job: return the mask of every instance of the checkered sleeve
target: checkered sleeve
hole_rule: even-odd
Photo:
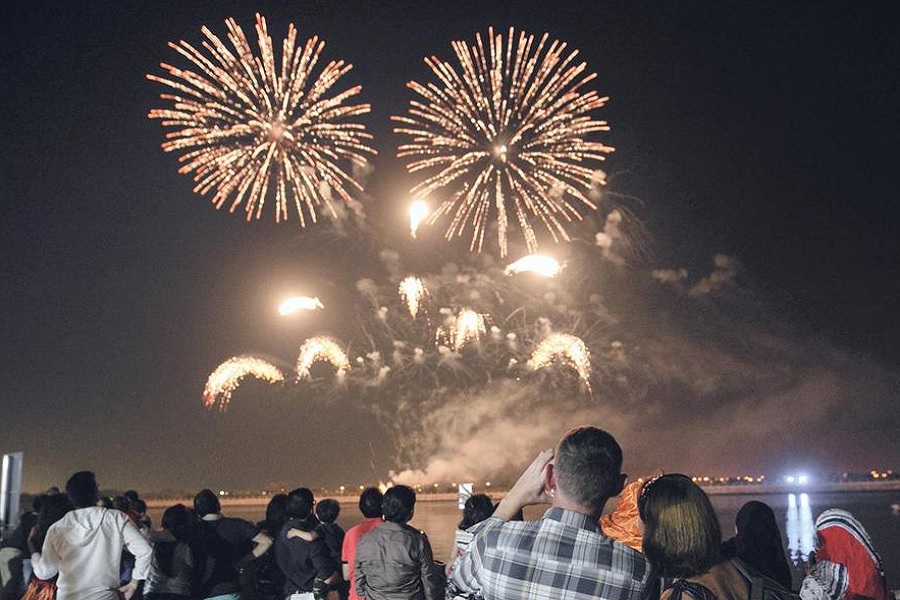
[[[466,552],[459,560],[451,576],[450,585],[457,592],[463,594],[481,593],[483,586],[480,576],[483,571],[483,559],[486,548],[486,538],[491,531],[502,527],[504,521],[498,517],[491,517],[469,528],[468,532],[474,534],[474,539],[469,545]]]

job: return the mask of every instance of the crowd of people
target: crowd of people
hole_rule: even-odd
[[[783,541],[772,508],[759,501],[748,502],[737,514],[734,536],[724,541],[717,516],[706,493],[685,475],[667,473],[626,484],[621,448],[612,435],[592,426],[570,430],[555,448],[540,452],[498,504],[482,493],[467,499],[449,560],[436,559],[426,534],[408,524],[415,514],[416,492],[405,485],[365,489],[358,500],[362,521],[345,531],[336,523],[341,507],[333,498],[317,502],[309,488],[298,488],[270,499],[264,520],[256,524],[223,515],[218,496],[206,488],[197,494],[191,507],[179,503],[164,510],[159,528],[153,528],[139,495],[135,491],[102,503],[94,474],[85,470],[71,476],[64,492],[41,495],[0,547],[1,600],[425,600],[454,599],[677,600],[890,600],[882,562],[862,524],[844,509],[825,510],[816,521],[817,549],[801,585],[794,589]],[[536,504],[550,504],[539,520],[524,520],[523,509]],[[603,514],[609,498],[620,496],[614,512]],[[32,573],[22,571],[29,556]]]

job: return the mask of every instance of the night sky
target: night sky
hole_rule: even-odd
[[[587,421],[612,430],[625,448],[627,469],[636,474],[659,468],[708,473],[777,473],[797,467],[825,472],[900,467],[897,400],[900,388],[897,166],[900,26],[889,3],[644,3],[306,2],[13,2],[2,19],[0,77],[0,232],[0,452],[25,451],[25,490],[61,485],[74,470],[94,469],[103,487],[147,489],[253,488],[271,483],[334,485],[385,480],[393,468],[388,436],[358,407],[267,396],[264,386],[252,382],[236,392],[228,413],[207,412],[200,399],[208,373],[229,356],[253,351],[289,361],[301,341],[314,333],[340,332],[352,307],[353,280],[370,265],[341,263],[343,239],[326,223],[312,231],[274,222],[270,210],[254,223],[212,207],[177,170],[177,158],[160,150],[164,129],[146,118],[163,89],[144,77],[175,57],[166,42],[182,39],[199,44],[202,24],[221,34],[230,15],[251,33],[255,11],[265,15],[277,47],[292,21],[303,40],[316,33],[326,41],[325,58],[342,58],[354,64],[347,83],[360,83],[374,111],[364,119],[380,152],[366,181],[365,211],[384,248],[418,253],[405,231],[406,192],[413,182],[398,160],[389,116],[403,113],[411,96],[405,81],[429,79],[423,56],[451,57],[450,41],[509,26],[567,41],[598,75],[594,87],[612,99],[602,113],[613,129],[603,140],[617,149],[606,162],[608,194],[624,202],[640,224],[636,251],[597,269],[617,269],[620,288],[604,292],[630,354],[628,367],[648,381],[627,405],[603,397],[561,412],[550,397],[530,411],[525,431],[501,414],[516,393],[499,382],[451,404],[495,407],[462,437],[437,412],[429,424],[448,434],[437,441],[423,478],[510,474],[568,427]],[[303,288],[324,298],[327,310],[288,321],[274,309],[283,295]],[[443,243],[437,234],[424,240],[429,256],[442,256]],[[683,267],[686,280],[660,281]],[[717,271],[716,286],[699,285]]]

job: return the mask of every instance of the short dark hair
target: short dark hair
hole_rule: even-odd
[[[399,523],[407,523],[413,516],[416,499],[415,491],[410,487],[403,485],[398,485],[390,488],[384,493],[382,505],[382,512],[385,520],[390,522]]]
[[[680,578],[697,576],[705,572],[719,560],[722,541],[721,529],[714,509],[706,493],[687,476],[680,474],[666,474],[645,483],[638,500],[639,515],[644,524],[643,551],[646,558],[659,576]]]
[[[303,519],[309,516],[312,510],[314,503],[314,497],[312,492],[307,488],[297,488],[288,493],[286,508],[288,516],[294,518]]]
[[[338,501],[330,498],[328,499],[324,499],[318,502],[315,509],[316,515],[320,521],[327,523],[334,523],[340,512],[340,505]]]
[[[493,514],[495,507],[490,497],[483,493],[470,496],[465,502],[463,512],[463,517],[458,526],[459,529],[464,530],[488,518]]]
[[[72,475],[66,483],[66,492],[74,507],[79,508],[91,507],[96,505],[99,499],[99,491],[94,472],[88,471],[80,471]]]
[[[377,487],[368,487],[360,494],[359,505],[360,512],[367,518],[374,518],[382,516],[382,510],[383,494]]]
[[[218,514],[221,510],[221,505],[217,496],[209,489],[204,489],[196,494],[193,502],[195,511],[199,517],[202,517],[209,514]]]
[[[582,505],[591,508],[599,514],[610,497],[620,493],[623,481],[621,472],[622,458],[622,450],[615,438],[607,432],[595,427],[585,426],[570,430],[559,443],[554,460],[558,484],[568,497]]]

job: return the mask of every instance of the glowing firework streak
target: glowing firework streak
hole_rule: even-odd
[[[399,293],[401,297],[406,304],[413,318],[416,318],[420,304],[426,293],[426,289],[422,280],[417,277],[409,276],[402,281],[399,286]]]
[[[591,370],[590,353],[585,343],[578,337],[566,334],[552,333],[542,340],[535,349],[527,363],[530,369],[535,370],[549,366],[556,362],[571,368],[576,372],[583,383],[590,389],[589,381]]]
[[[411,203],[409,210],[411,237],[416,238],[417,232],[420,225],[429,216],[430,209],[427,203],[422,200],[416,200]]]
[[[486,44],[478,33],[473,47],[462,41],[452,42],[458,66],[433,56],[424,59],[438,80],[433,84],[407,83],[421,99],[411,100],[407,116],[395,116],[395,131],[412,139],[398,148],[398,157],[410,159],[406,167],[410,173],[423,172],[424,178],[410,190],[413,196],[443,198],[441,204],[427,219],[430,224],[445,216],[451,218],[446,234],[448,240],[472,227],[470,249],[481,251],[489,219],[497,219],[500,254],[506,257],[510,220],[522,230],[529,254],[537,251],[536,223],[544,226],[556,241],[569,239],[563,224],[583,217],[579,210],[597,208],[587,194],[598,181],[595,165],[614,149],[591,139],[595,133],[609,131],[608,123],[592,118],[592,112],[602,107],[608,99],[583,88],[597,76],[575,60],[578,51],[566,52],[566,43],[549,41],[546,33],[540,38],[510,29],[506,38],[489,28]]]
[[[562,268],[558,261],[551,257],[540,255],[528,255],[511,263],[505,268],[505,274],[510,275],[526,272],[532,272],[545,277],[554,277],[559,274]]]
[[[285,316],[301,310],[313,310],[322,309],[325,307],[317,297],[296,296],[286,300],[280,304],[278,311],[281,316]]]
[[[210,408],[218,401],[220,411],[225,411],[233,393],[244,378],[250,376],[272,383],[284,381],[284,376],[279,369],[267,361],[251,356],[235,356],[224,362],[211,373],[206,382],[203,395],[204,407]]]
[[[287,220],[289,203],[295,207],[301,226],[318,222],[320,211],[337,217],[332,193],[345,202],[351,201],[351,191],[363,188],[345,169],[343,162],[366,165],[366,155],[377,153],[367,144],[371,137],[353,117],[370,112],[369,104],[347,104],[362,88],[358,86],[336,93],[333,87],[353,67],[343,61],[331,61],[320,70],[316,69],[325,43],[314,36],[300,48],[296,47],[297,30],[291,23],[282,45],[281,69],[277,69],[274,47],[264,18],[257,14],[255,22],[260,56],[255,56],[243,31],[233,18],[225,21],[233,50],[207,27],[202,27],[204,52],[184,41],[168,45],[191,63],[196,70],[184,70],[162,62],[161,67],[169,76],[146,75],[150,79],[175,91],[160,95],[171,107],[151,110],[148,116],[171,128],[162,147],[165,152],[180,152],[181,174],[193,174],[196,194],[212,194],[211,201],[219,209],[230,200],[230,213],[243,203],[247,220],[260,217],[270,190],[274,188],[276,222]]]
[[[326,337],[315,337],[304,342],[300,349],[297,361],[297,377],[301,380],[310,378],[310,370],[314,362],[319,361],[328,362],[334,366],[338,377],[342,377],[350,367],[349,359],[346,354],[336,341]]]
[[[452,324],[448,328],[442,327],[437,331],[438,339],[448,337],[454,351],[458,351],[465,345],[472,342],[478,342],[486,332],[486,328],[484,316],[470,309],[462,309],[453,320]]]

